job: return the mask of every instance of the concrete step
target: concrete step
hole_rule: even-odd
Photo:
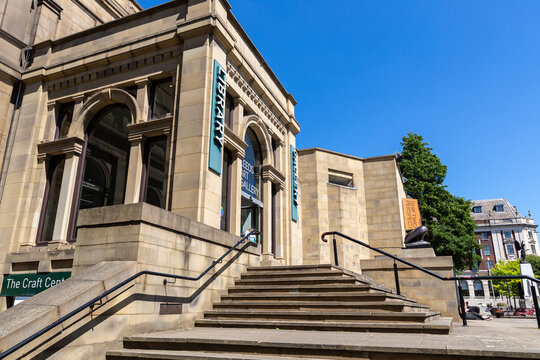
[[[216,359],[227,360],[306,360],[306,357],[296,357],[273,355],[251,354],[231,352],[227,353],[219,352],[197,351],[163,350],[129,349],[125,349],[123,350],[116,350],[108,351],[106,357],[107,360],[143,359],[150,360],[212,360]],[[317,360],[322,358],[309,357],[309,359]]]
[[[432,321],[440,318],[440,312],[381,312],[359,311],[354,312],[348,311],[310,311],[288,310],[253,310],[231,309],[224,309],[220,310],[214,310],[204,312],[204,319],[216,319],[223,320],[230,319],[239,320],[243,319],[260,320],[295,320],[318,321],[344,321],[348,322],[357,321],[390,322],[418,322],[420,323]]]
[[[296,330],[325,331],[371,332],[410,333],[439,334],[448,334],[451,328],[451,318],[440,318],[440,319],[425,323],[408,323],[386,322],[337,322],[321,321],[265,320],[245,320],[247,319],[235,320],[203,319],[195,320],[195,327],[237,328],[277,329]]]
[[[307,284],[268,285],[236,285],[228,290],[229,294],[235,293],[264,292],[272,293],[297,292],[319,292],[324,291],[329,293],[336,292],[342,292],[351,291],[356,292],[360,291],[365,292],[381,292],[384,291],[370,284]]]
[[[241,279],[268,278],[286,278],[307,277],[336,276],[351,277],[350,275],[346,275],[343,271],[339,270],[327,269],[321,268],[323,269],[296,270],[264,271],[250,271],[246,272],[241,275]]]
[[[220,299],[224,301],[229,300],[233,301],[236,300],[266,301],[274,300],[287,301],[358,301],[385,301],[391,299],[398,299],[407,301],[413,303],[417,302],[412,299],[408,299],[403,296],[395,294],[383,292],[374,292],[372,293],[360,291],[351,291],[349,292],[303,292],[293,293],[285,292],[279,293],[275,292],[269,293],[255,292],[235,293],[222,295]]]
[[[280,271],[298,270],[300,271],[305,270],[305,271],[321,269],[331,269],[336,267],[330,264],[313,264],[311,265],[290,265],[268,266],[250,266],[246,269],[249,271],[265,271],[263,272],[273,271],[282,272]]]
[[[340,274],[329,276],[300,276],[292,278],[283,278],[261,277],[245,278],[236,280],[234,285],[298,285],[302,284],[306,285],[321,284],[354,284],[359,282],[356,278],[349,276],[344,276],[341,272]]]
[[[235,300],[237,301],[221,300],[223,301],[213,304],[214,309],[286,309],[309,310],[355,311],[364,310],[387,312],[399,312],[403,311],[410,312],[420,312],[430,310],[427,306],[421,304],[409,302],[401,300],[373,301],[352,302],[330,301],[323,302],[319,301],[251,301],[247,300],[245,301]]]

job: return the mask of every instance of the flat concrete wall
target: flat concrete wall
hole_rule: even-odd
[[[428,305],[432,311],[440,311],[442,316],[452,317],[455,321],[459,321],[455,284],[451,281],[443,281],[408,266],[404,264],[398,263],[399,275],[401,294],[418,301],[421,304]],[[361,260],[362,273],[370,277],[377,282],[395,290],[395,282],[393,264],[393,260],[387,258],[381,259]],[[415,254],[409,254],[414,257],[409,257],[407,252],[411,250],[404,250],[407,260],[417,265],[444,276],[453,276],[453,264],[451,256],[422,256],[426,254],[417,254],[420,256],[414,258]]]

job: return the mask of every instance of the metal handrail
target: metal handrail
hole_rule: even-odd
[[[234,245],[219,258],[213,262],[210,266],[197,277],[192,277],[144,270],[137,273],[87,302],[30,336],[25,339],[4,352],[0,353],[0,359],[4,359],[6,357],[55,327],[87,308],[92,309],[95,303],[132,281],[143,275],[148,275],[165,277],[191,281],[198,281],[219,263],[229,254],[239,246],[243,242],[252,235],[257,235],[261,232],[252,229],[247,233]],[[251,244],[257,244],[255,241]]]
[[[333,247],[335,264],[338,265],[338,261],[337,246],[335,236],[336,235],[374,251],[384,255],[394,260],[394,272],[397,294],[400,295],[400,291],[397,261],[407,265],[415,269],[423,272],[440,280],[445,281],[474,280],[505,280],[514,279],[529,280],[538,284],[540,284],[540,280],[527,275],[513,275],[491,276],[456,276],[446,277],[417,265],[385,251],[375,247],[337,231],[331,231],[329,232],[324,232],[321,236],[322,241],[327,242],[326,236],[333,235]],[[533,298],[538,327],[540,328],[540,314],[537,296],[535,287],[531,285],[531,291]],[[459,308],[464,325],[467,325],[464,302],[462,292],[461,286],[458,282],[458,290],[460,297],[460,303]]]

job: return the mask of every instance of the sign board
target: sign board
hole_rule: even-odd
[[[209,168],[221,175],[222,159],[222,153],[224,141],[224,123],[226,94],[226,70],[214,59],[212,100],[211,121],[209,152]]]
[[[297,222],[298,220],[298,178],[298,152],[291,144],[290,148],[291,152],[291,198],[292,202],[291,211],[291,217],[293,221]]]
[[[421,218],[418,205],[418,201],[416,199],[404,198],[403,201],[403,207],[405,226],[406,231],[414,229],[422,225]]]
[[[4,277],[0,294],[0,296],[31,296],[39,293],[49,288],[66,280],[71,276],[71,272],[52,272],[54,273],[42,274],[37,274],[33,273],[25,274],[18,274],[8,275]]]

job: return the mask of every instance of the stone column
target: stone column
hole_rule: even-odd
[[[140,119],[136,119],[136,122],[143,122],[149,120],[149,95],[148,86],[149,82],[148,79],[143,79],[135,81],[137,88],[137,96],[136,100],[138,105],[140,109]]]
[[[73,202],[77,172],[80,161],[80,151],[75,151],[70,153],[66,153],[66,156],[58,204],[52,240],[49,244],[60,243],[66,243],[68,238],[68,232],[70,216],[72,206],[76,206]]]
[[[128,137],[131,145],[130,152],[125,196],[124,203],[127,204],[140,202],[143,162],[142,146],[143,140],[142,134],[135,134]]]
[[[238,134],[238,130],[240,129],[241,121],[243,120],[244,116],[244,110],[246,103],[243,99],[239,97],[235,97],[234,100],[233,122],[233,131]]]
[[[263,178],[263,202],[264,204],[262,217],[263,237],[263,246],[262,251],[263,257],[263,261],[268,260],[272,260],[274,256],[271,251],[272,231],[272,182],[268,178],[266,179]]]

